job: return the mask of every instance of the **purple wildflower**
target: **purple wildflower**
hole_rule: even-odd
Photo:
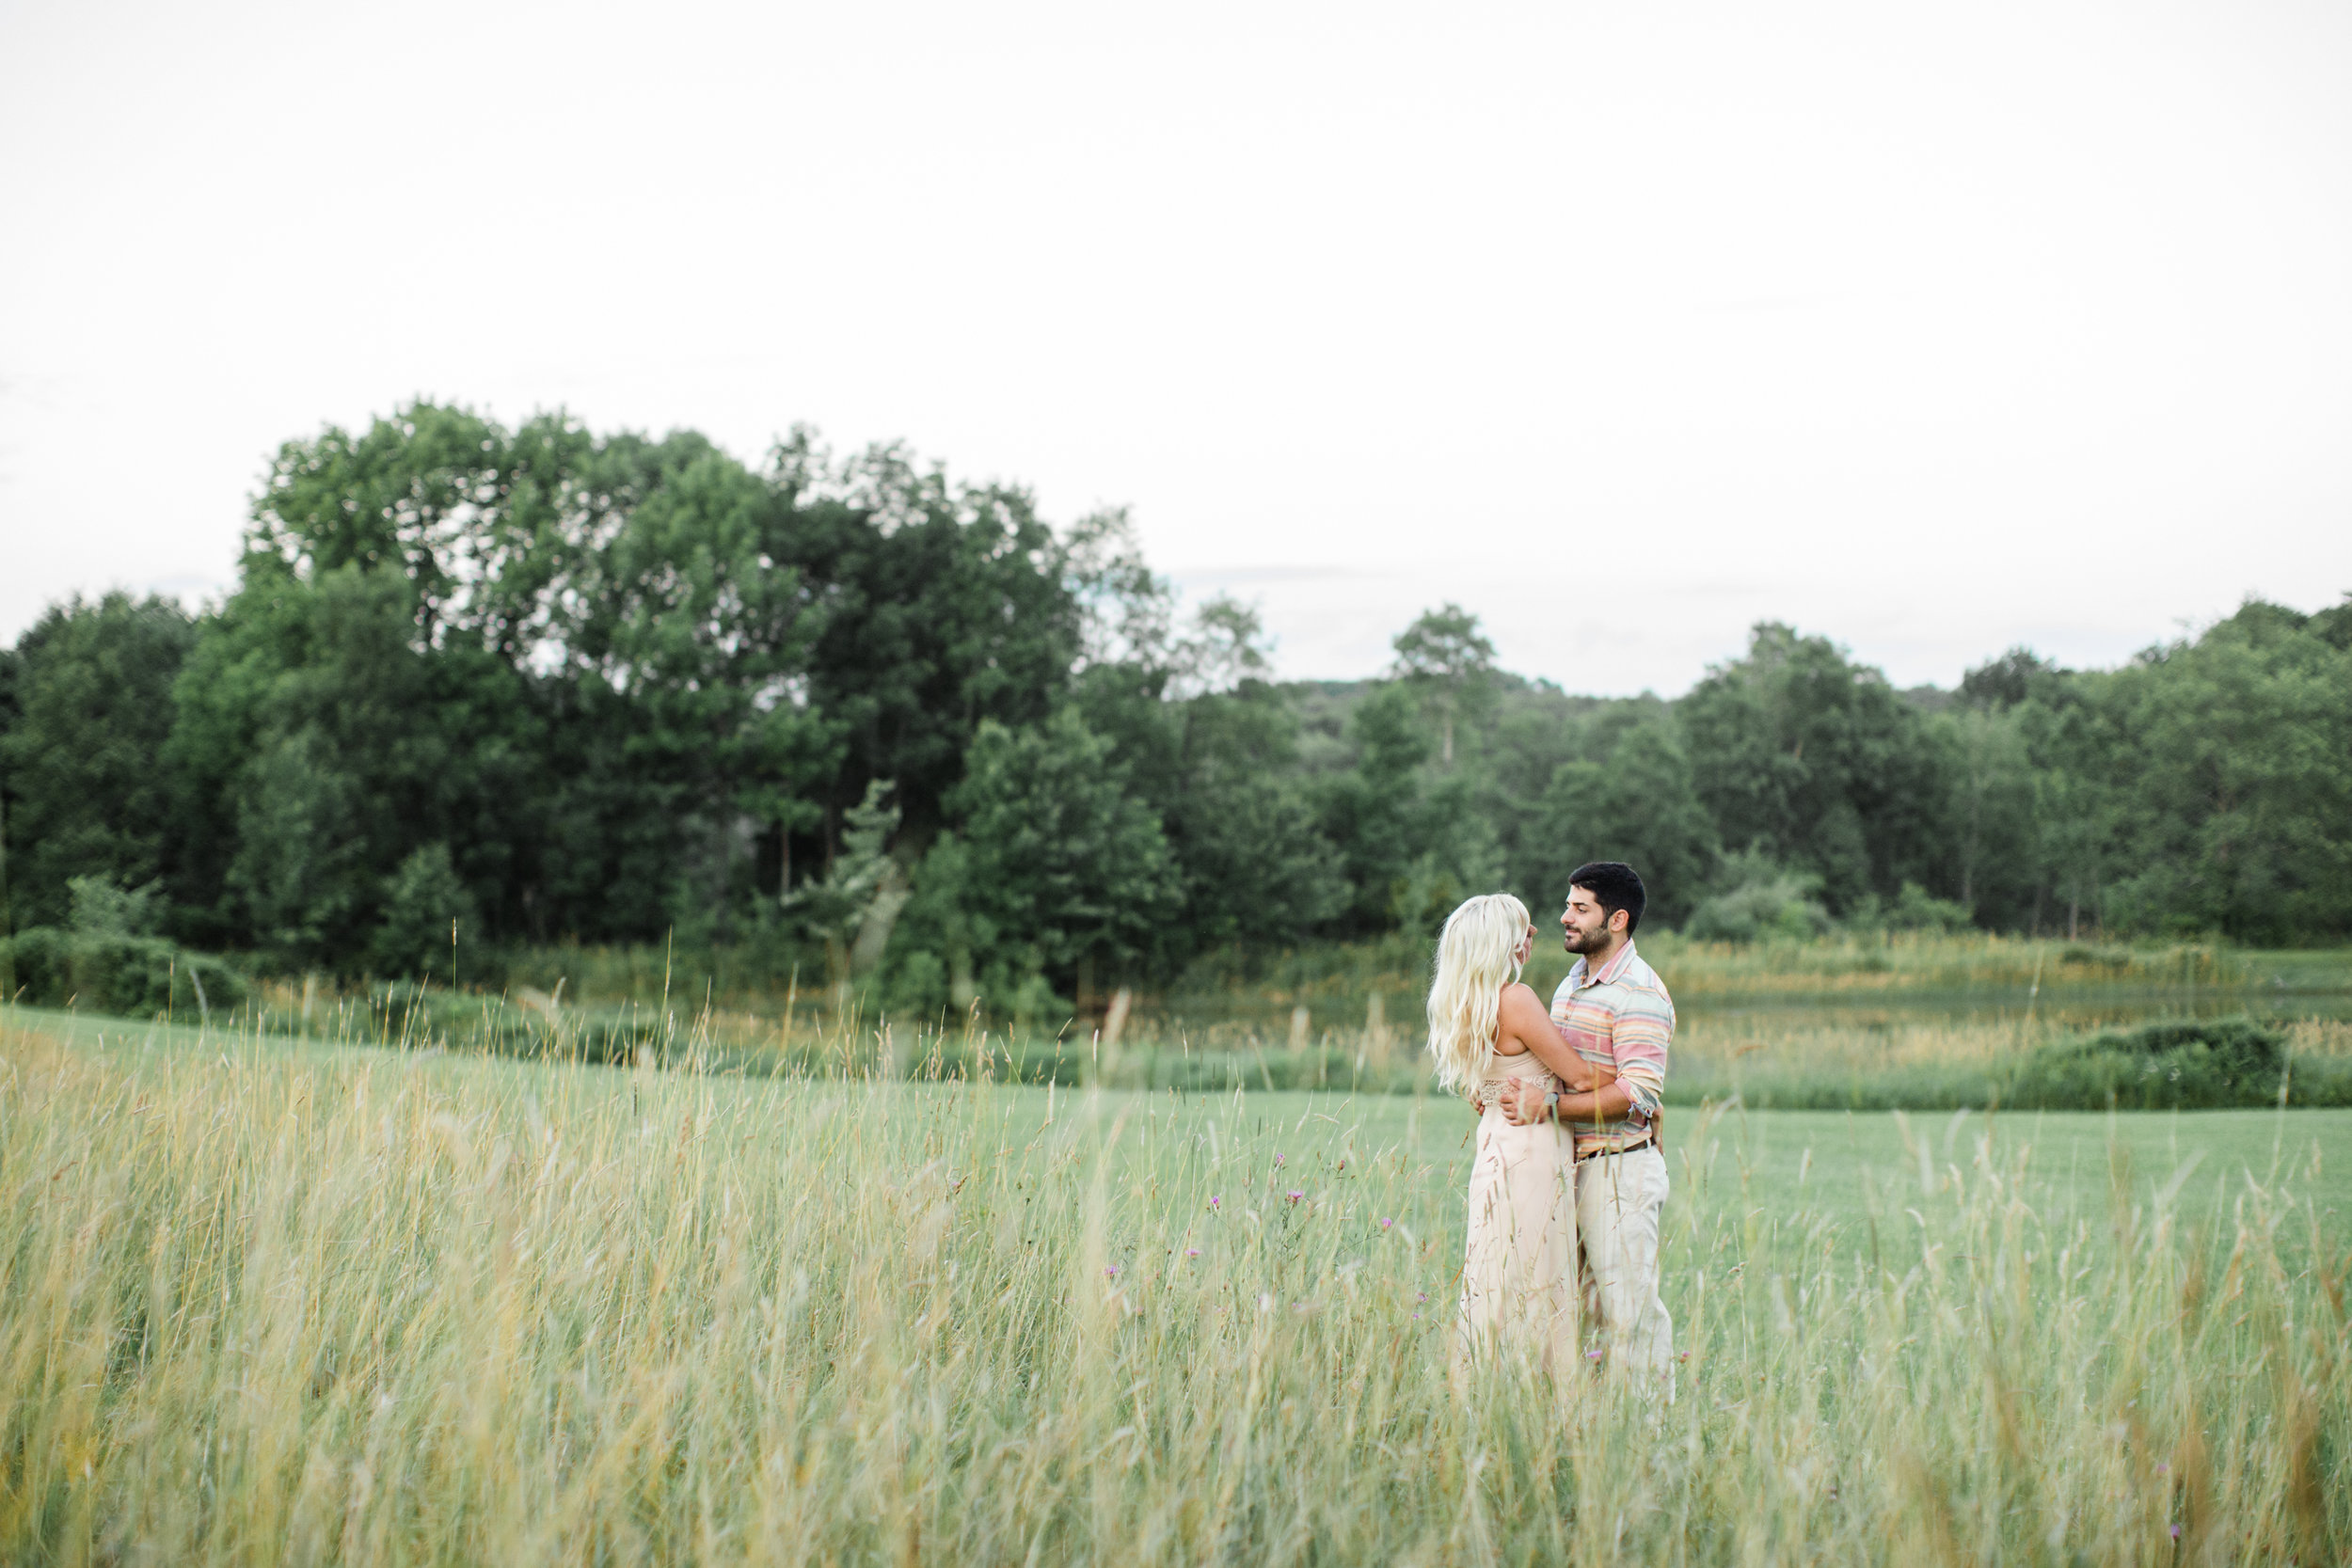
[[[1390,1228],[1393,1224],[1393,1220],[1388,1217],[1384,1217],[1379,1220],[1379,1225],[1381,1228],[1386,1229]]]
[[[2182,1527],[2176,1522],[2170,1526],[2170,1538],[2176,1542],[2180,1537],[2182,1532]]]
[[[1284,1163],[1284,1156],[1279,1151],[1274,1154],[1274,1163],[1277,1167],[1281,1166]]]
[[[1187,1248],[1184,1255],[1188,1258],[1197,1258],[1200,1254],[1200,1249],[1196,1248]]]
[[[1295,1205],[1305,1196],[1300,1190],[1291,1190],[1286,1195],[1287,1200]]]
[[[1586,1352],[1586,1358],[1591,1361],[1597,1362],[1602,1358],[1603,1352],[1598,1349]]]
[[[1217,1196],[1213,1196],[1208,1201],[1208,1206],[1212,1209],[1216,1209],[1219,1207],[1221,1200]]]
[[[1118,1264],[1109,1264],[1104,1269],[1104,1273],[1106,1277],[1116,1277],[1120,1271]]]

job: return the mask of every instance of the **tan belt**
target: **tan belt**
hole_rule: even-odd
[[[1640,1141],[1619,1148],[1608,1149],[1597,1149],[1575,1154],[1572,1158],[1572,1163],[1583,1163],[1594,1159],[1634,1152],[1651,1146],[1652,1139],[1646,1132]]]
[[[1665,1116],[1662,1108],[1647,1117],[1645,1130],[1642,1139],[1621,1149],[1594,1151],[1574,1156],[1572,1163],[1601,1157],[1607,1154],[1629,1153],[1645,1147],[1654,1147],[1663,1155],[1663,1126]]]

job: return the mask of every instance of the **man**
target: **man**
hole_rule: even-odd
[[[1506,1117],[1521,1126],[1555,1117],[1572,1132],[1578,1227],[1590,1298],[1597,1308],[1606,1355],[1621,1374],[1647,1379],[1656,1394],[1673,1396],[1672,1323],[1659,1291],[1659,1228],[1669,1180],[1661,1145],[1663,1082],[1675,1015],[1670,996],[1655,972],[1638,957],[1632,940],[1645,903],[1645,889],[1632,867],[1619,862],[1588,863],[1574,872],[1562,921],[1565,949],[1578,958],[1551,1002],[1551,1019],[1585,1061],[1613,1068],[1616,1079],[1587,1094],[1541,1094],[1530,1084],[1503,1103]]]

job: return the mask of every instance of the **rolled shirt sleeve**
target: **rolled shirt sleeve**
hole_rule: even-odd
[[[1631,1109],[1645,1117],[1656,1116],[1662,1107],[1662,1092],[1675,1018],[1671,1003],[1661,990],[1631,989],[1616,1014],[1612,1032],[1617,1073],[1631,1096]]]

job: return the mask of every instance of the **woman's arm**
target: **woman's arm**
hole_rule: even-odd
[[[1572,1049],[1532,989],[1517,983],[1505,989],[1502,1003],[1499,1034],[1514,1037],[1562,1082],[1570,1094],[1590,1094],[1613,1082],[1616,1076],[1613,1066],[1589,1063]]]

